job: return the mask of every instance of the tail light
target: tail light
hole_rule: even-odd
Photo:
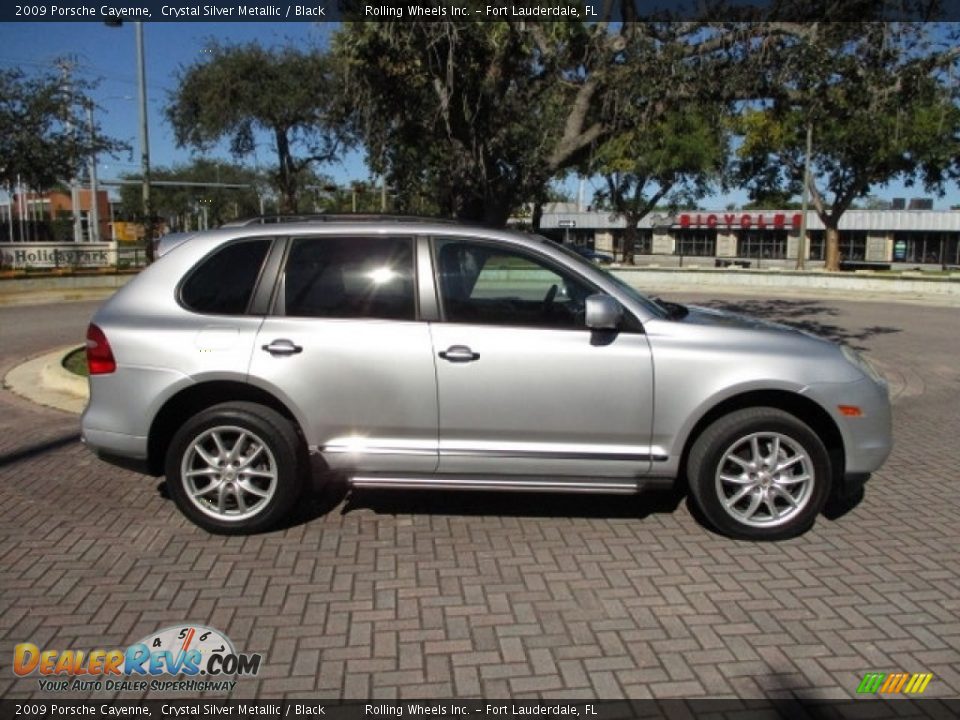
[[[89,375],[108,374],[114,372],[116,368],[116,363],[108,341],[102,330],[96,324],[89,324],[86,336],[86,352]]]

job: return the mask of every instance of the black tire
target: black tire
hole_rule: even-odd
[[[302,442],[293,425],[288,419],[268,407],[251,402],[227,402],[207,408],[189,419],[174,436],[168,449],[165,466],[168,490],[179,508],[192,522],[210,532],[220,534],[253,534],[271,529],[289,515],[303,492],[307,464]],[[197,442],[208,453],[217,446],[213,435],[223,446],[238,444],[238,457],[228,463],[218,460],[217,470],[204,470],[211,467],[194,447]],[[190,466],[198,479],[187,478],[182,470]],[[203,491],[196,501],[190,497],[198,487]],[[217,489],[216,482],[228,487],[229,491]],[[250,465],[242,469],[249,456]],[[243,434],[249,439],[244,445]]]
[[[794,416],[777,408],[757,407],[736,411],[720,418],[707,427],[695,441],[689,453],[687,472],[692,498],[709,523],[721,533],[736,538],[750,540],[781,540],[802,534],[810,528],[823,508],[829,494],[832,475],[829,455],[821,439],[810,427]],[[754,462],[755,455],[773,467]],[[757,439],[758,456],[754,453],[752,439]],[[792,464],[782,470],[776,470],[791,460]],[[733,460],[731,454],[748,462]],[[725,501],[733,500],[728,511]],[[720,480],[720,474],[733,481]],[[809,482],[798,479],[810,476]]]

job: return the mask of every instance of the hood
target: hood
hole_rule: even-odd
[[[741,314],[698,306],[688,306],[689,313],[681,320],[685,323],[718,327],[727,327],[746,330],[756,330],[789,334],[797,336],[804,336],[825,343],[830,343],[830,341],[806,331],[788,325]]]

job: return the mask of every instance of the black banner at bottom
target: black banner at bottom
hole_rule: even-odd
[[[198,699],[194,700],[0,700],[0,720],[62,720],[68,718],[89,718],[111,720],[122,718],[150,718],[161,720],[196,718],[282,718],[324,720],[386,720],[392,718],[407,718],[411,720],[470,718],[477,720],[553,720],[575,718],[583,720],[625,720],[631,718],[650,720],[764,720],[768,718],[786,718],[801,720],[857,720],[927,718],[950,720],[960,717],[960,699],[906,699],[884,700],[871,698],[852,700],[639,700],[629,701],[539,700],[409,700],[401,701],[249,700]]]

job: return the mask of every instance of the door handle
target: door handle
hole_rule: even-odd
[[[480,355],[472,351],[468,346],[460,345],[453,345],[446,350],[438,353],[440,358],[453,362],[470,362],[479,359]]]
[[[272,355],[291,355],[300,353],[303,349],[302,346],[294,344],[291,340],[285,339],[276,339],[270,343],[262,346],[262,349]]]

